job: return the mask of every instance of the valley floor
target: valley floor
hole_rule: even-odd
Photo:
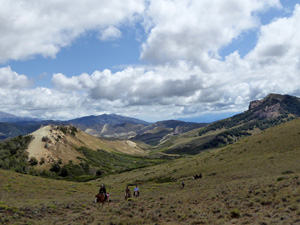
[[[268,130],[244,139],[230,146],[197,155],[176,160],[151,167],[147,167],[120,174],[112,175],[96,180],[84,183],[79,183],[54,180],[19,174],[8,171],[0,171],[0,224],[135,224],[260,224],[300,224],[300,119]],[[110,194],[111,202],[102,206],[93,202],[95,194],[98,192],[100,184],[104,184]],[[139,198],[124,200],[124,193],[127,184],[133,190],[134,184],[139,184],[141,194]],[[204,176],[200,179],[193,180],[192,176],[200,173]],[[180,187],[183,180],[185,187]]]
[[[99,182],[89,183],[78,183],[54,181],[16,174],[7,179],[3,175],[7,171],[1,171],[1,178],[0,223],[5,224],[300,224],[300,213],[299,209],[300,195],[300,183],[299,174],[289,174],[279,178],[277,176],[257,179],[249,178],[237,178],[233,181],[223,181],[215,177],[206,177],[196,180],[189,178],[180,179],[176,182],[166,183],[150,183],[140,185],[141,197],[124,200],[124,193],[125,185],[107,186],[111,202],[104,205],[93,203],[94,197],[98,190]],[[181,181],[185,181],[185,187],[181,188]],[[21,180],[15,177],[21,175]],[[22,182],[17,185],[15,181]],[[20,186],[23,190],[19,190]]]

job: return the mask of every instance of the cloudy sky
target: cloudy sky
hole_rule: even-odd
[[[22,116],[64,120],[83,116],[113,113],[151,121],[180,118],[208,121],[245,111],[251,100],[260,99],[271,93],[287,94],[300,96],[300,0],[131,0],[51,0],[47,1],[31,0],[0,0],[0,111]]]

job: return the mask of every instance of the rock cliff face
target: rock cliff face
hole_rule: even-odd
[[[280,107],[280,103],[276,103],[276,104],[269,106],[262,107],[261,109],[254,112],[254,115],[260,119],[265,119],[274,118],[280,116],[280,112],[279,112],[281,105]],[[253,109],[259,106],[258,104],[257,106],[253,107]],[[260,104],[262,104],[261,101]]]
[[[262,104],[263,101],[261,100],[255,100],[250,102],[248,110],[251,110],[257,107]]]
[[[300,108],[300,100],[299,98],[287,95],[271,94],[270,94],[263,99],[250,102],[249,107],[249,111],[254,114],[253,115],[259,119],[268,119],[277,117],[283,115],[287,115],[289,114],[295,116],[299,116]]]

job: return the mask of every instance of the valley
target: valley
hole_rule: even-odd
[[[249,110],[230,118],[209,124],[187,124],[176,121],[164,121],[151,124],[144,124],[143,131],[133,137],[122,139],[94,136],[82,131],[73,124],[46,124],[27,136],[19,136],[0,143],[0,223],[5,224],[298,224],[300,215],[300,139],[299,99],[294,97],[271,94],[264,99],[250,103]],[[110,202],[103,205],[94,203],[94,197],[98,192],[100,184],[104,184],[110,195]],[[132,191],[137,184],[142,195],[124,200],[125,189],[127,184]],[[193,179],[193,176],[202,173],[202,179]]]
[[[299,135],[300,131],[300,120],[297,119],[246,138],[230,146],[165,163],[155,166],[118,174],[106,176],[97,180],[82,183],[61,181],[30,176],[7,171],[1,171],[1,202],[0,207],[2,224],[16,223],[49,224],[85,224],[154,224],[268,224],[272,223],[283,224],[299,224],[300,179],[299,181],[300,167],[299,163],[300,151]],[[111,202],[103,206],[93,203],[94,196],[103,182],[110,194]],[[140,186],[141,197],[124,201],[124,192],[126,185],[130,185],[131,191],[136,183]],[[192,176],[201,172],[204,177],[193,181]],[[185,181],[185,188],[181,188],[181,181]]]

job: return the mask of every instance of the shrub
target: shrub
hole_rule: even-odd
[[[42,142],[48,142],[50,139],[49,140],[48,136],[43,136],[42,138]]]
[[[288,170],[281,173],[284,175],[293,174],[295,172]]]
[[[77,133],[78,131],[76,127],[71,127],[71,135],[75,136],[76,135],[76,131]]]
[[[279,177],[278,176],[277,181],[281,181],[285,179],[287,179],[287,177]]]
[[[102,174],[101,170],[99,168],[96,172],[97,177],[98,176],[101,176]]]
[[[44,169],[45,170],[40,171],[40,174],[39,175],[43,177],[50,177],[51,173],[50,175],[50,172]]]
[[[237,209],[233,209],[230,213],[231,218],[239,218],[240,216],[240,211]]]
[[[46,158],[42,157],[39,164],[41,165],[45,163],[45,159]]]
[[[31,157],[29,161],[29,164],[32,166],[34,166],[38,164],[38,160],[34,157]]]
[[[68,127],[60,126],[57,128],[60,130],[65,134],[66,134],[68,129],[66,128]]]
[[[60,174],[59,175],[63,177],[67,177],[68,175],[68,170],[66,166],[63,166],[60,171]]]
[[[58,173],[59,172],[61,167],[60,166],[58,162],[55,162],[50,169],[50,171]]]

